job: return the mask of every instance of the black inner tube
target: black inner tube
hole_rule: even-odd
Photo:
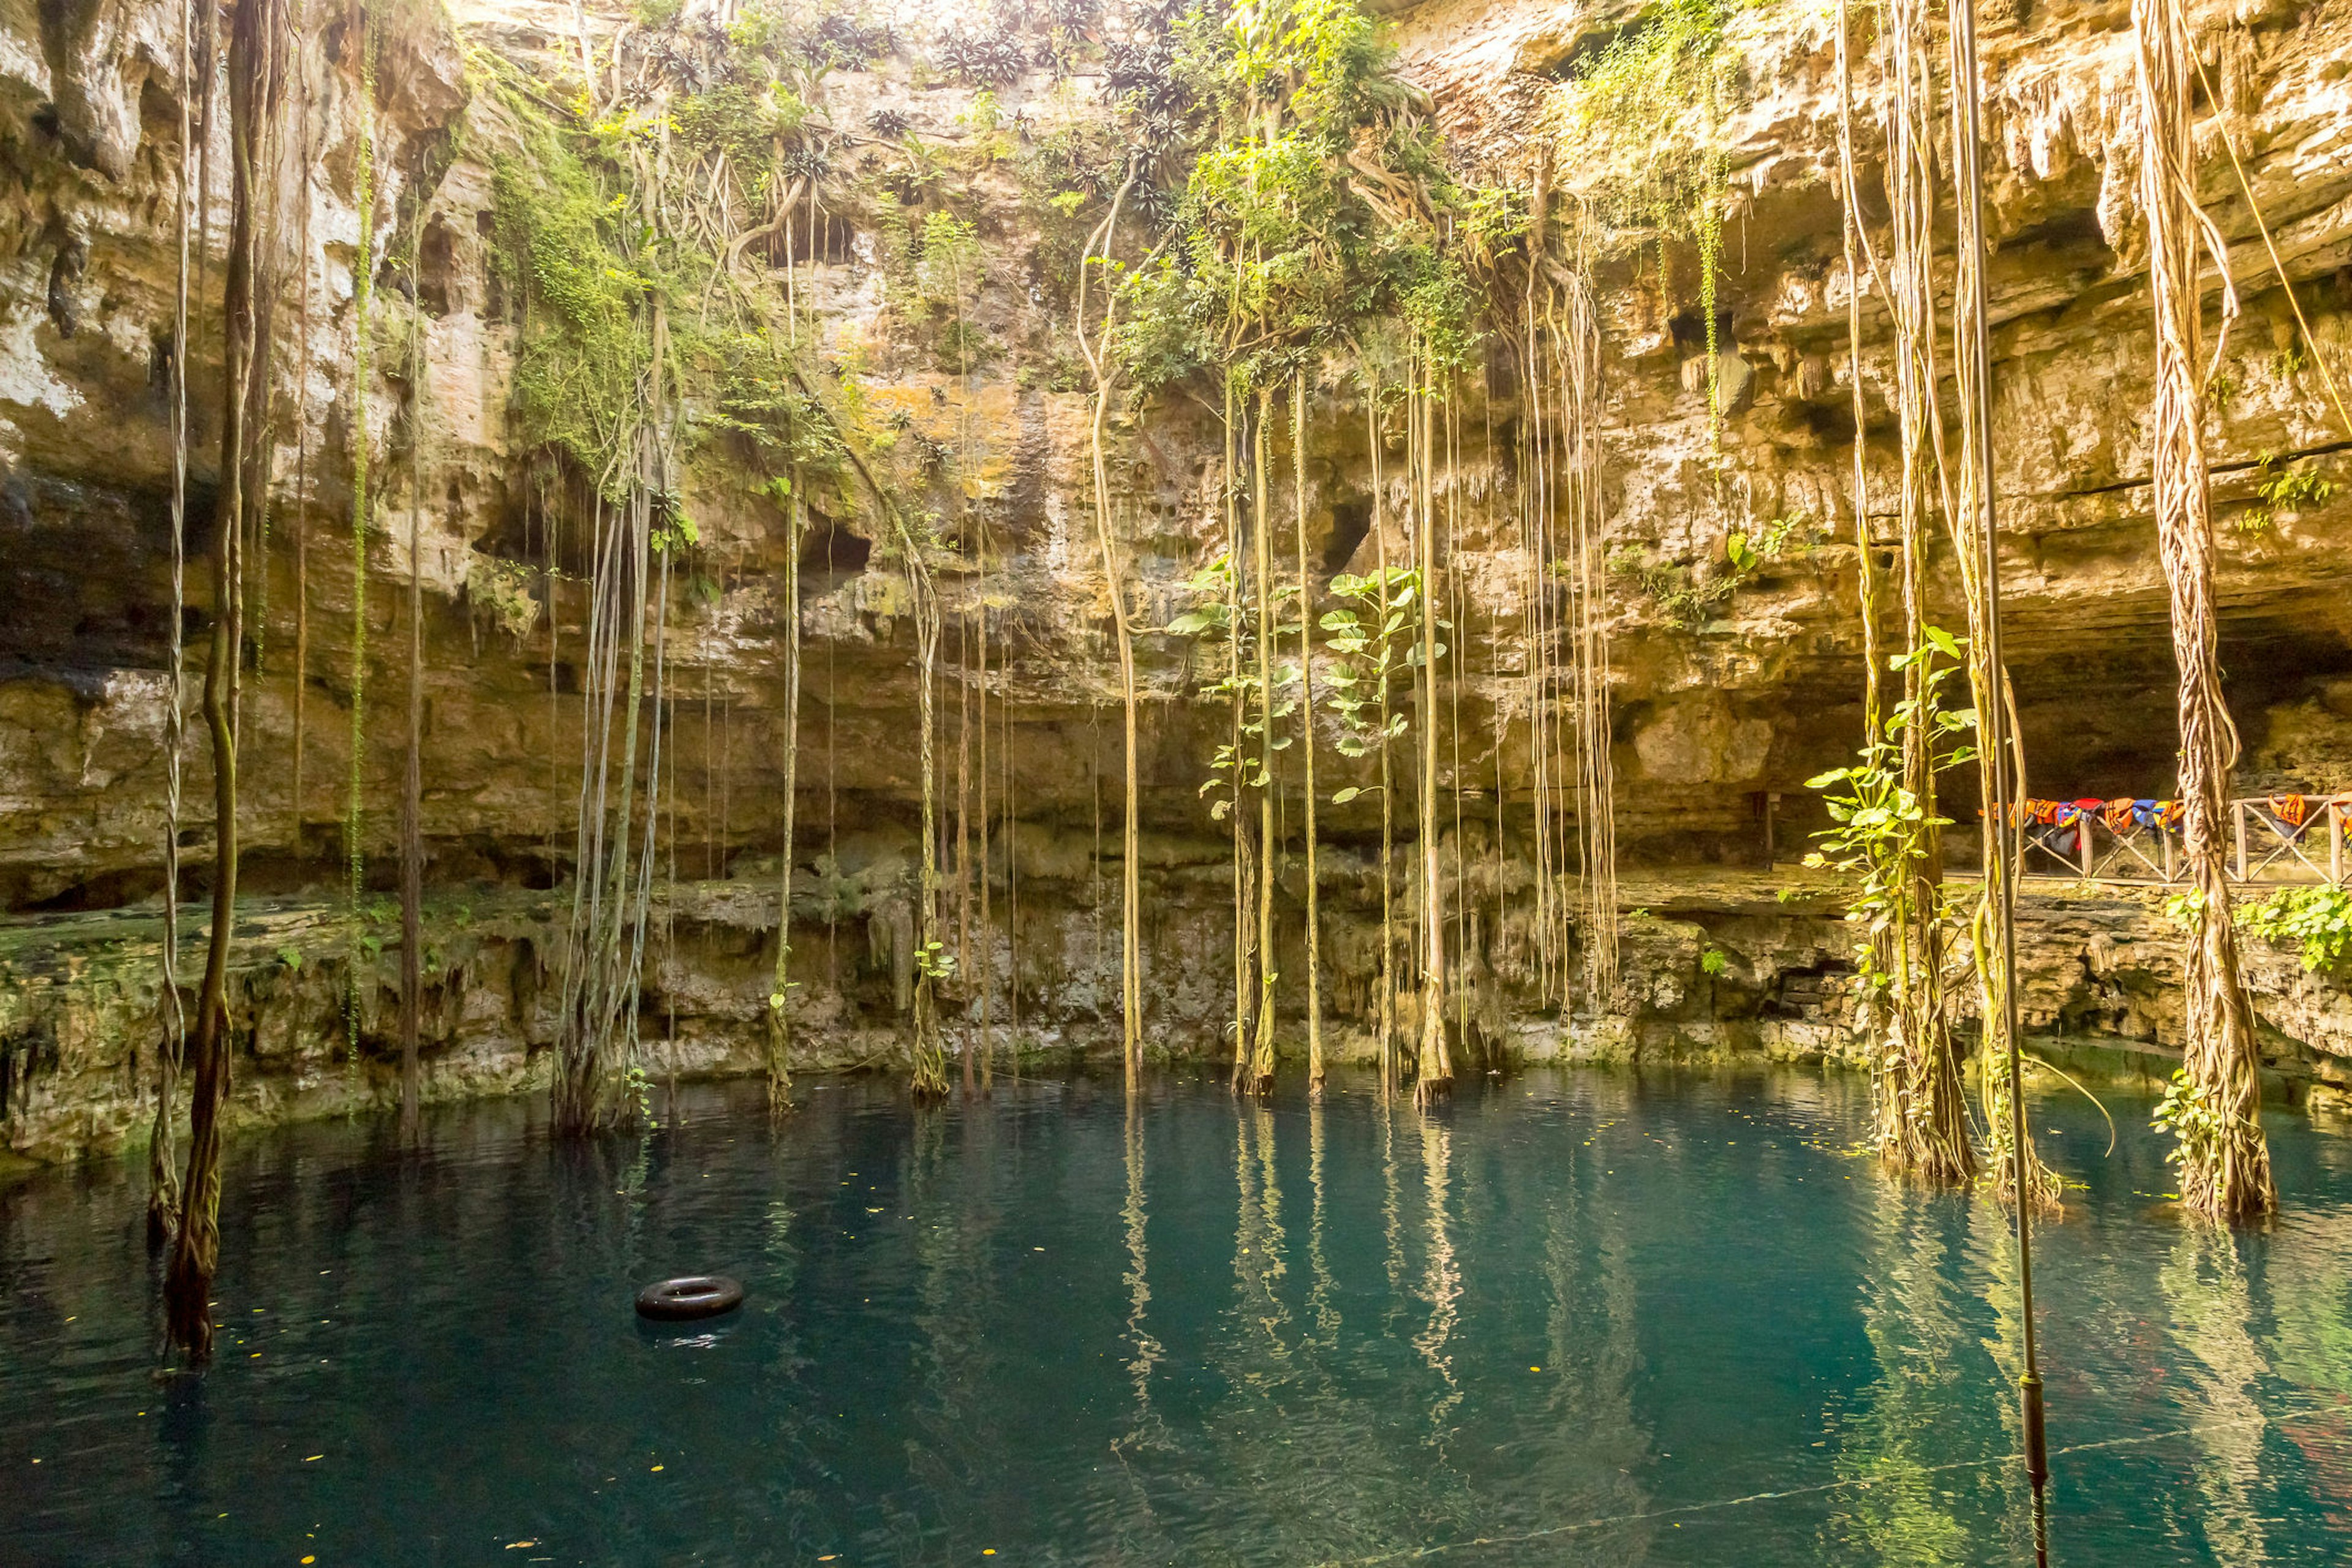
[[[646,1287],[636,1298],[636,1311],[643,1317],[673,1321],[717,1316],[738,1309],[745,1294],[740,1282],[723,1276],[690,1276],[664,1280]]]

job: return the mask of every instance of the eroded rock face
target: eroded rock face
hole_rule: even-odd
[[[262,564],[244,724],[246,886],[320,917],[340,876],[355,732],[362,848],[388,886],[404,721],[405,590],[412,546],[425,603],[427,875],[449,898],[525,902],[565,872],[578,803],[585,528],[579,508],[533,487],[508,409],[519,330],[491,255],[494,161],[514,134],[461,43],[496,50],[562,98],[578,85],[571,7],[530,0],[462,6],[457,20],[393,9],[378,41],[373,266],[383,311],[406,339],[380,342],[359,428],[353,355],[360,39],[341,14],[306,33],[286,178],[308,212],[279,342],[277,490]],[[1713,376],[1679,256],[1664,291],[1644,245],[1601,258],[1607,343],[1608,540],[1620,831],[1638,866],[1759,864],[1759,801],[1778,792],[1783,858],[1820,818],[1801,782],[1849,754],[1860,730],[1845,297],[1833,195],[1836,104],[1826,23],[1770,5],[1730,23],[1742,83],[1725,126],[1730,187]],[[159,885],[171,572],[169,358],[177,248],[177,10],[139,0],[0,4],[0,909],[91,913],[152,899]],[[911,491],[953,518],[988,570],[944,578],[951,750],[961,692],[984,689],[998,915],[1019,894],[1024,1029],[1075,1041],[1100,1024],[1107,999],[1089,954],[1098,823],[1114,855],[1120,763],[1108,594],[1095,536],[1067,268],[1076,243],[1024,182],[1018,157],[975,153],[968,89],[917,84],[907,57],[835,73],[825,92],[836,124],[899,112],[944,157],[979,216],[986,265],[966,318],[991,350],[975,365],[947,363],[912,319],[897,258],[905,220],[873,178],[848,181],[814,246],[803,237],[793,285],[846,384],[859,435]],[[2036,5],[1985,19],[1996,419],[2011,648],[2035,795],[2167,793],[2174,742],[2167,599],[2147,510],[2147,310],[2133,187],[2129,37],[2116,5]],[[2200,186],[2230,242],[2242,311],[2216,384],[2222,649],[2244,747],[2241,789],[2352,786],[2351,437],[2295,331],[2217,129],[2227,126],[2310,321],[2319,360],[2352,380],[2352,12],[2340,4],[2199,10],[2222,113],[2204,141]],[[1459,450],[1442,491],[1463,657],[1457,747],[1444,752],[1469,798],[1460,844],[1475,1048],[1835,1050],[1842,932],[1742,893],[1737,948],[1752,972],[1706,976],[1690,931],[1647,932],[1632,944],[1617,1017],[1554,1025],[1527,960],[1525,805],[1491,828],[1496,783],[1525,792],[1528,653],[1515,444],[1524,395],[1505,355],[1454,401]],[[679,875],[734,914],[693,917],[703,948],[680,939],[647,1007],[677,1005],[707,1065],[748,1064],[772,944],[781,832],[783,515],[717,462],[688,468],[684,493],[703,536],[667,628],[667,808]],[[821,504],[803,552],[799,879],[837,890],[829,952],[845,920],[862,967],[804,977],[811,1051],[859,1060],[893,1037],[907,970],[907,885],[917,818],[913,626],[887,538],[864,511]],[[1196,677],[1183,642],[1142,637],[1148,941],[1157,1044],[1221,1050],[1229,1002],[1223,836],[1196,790],[1225,720],[1192,700]],[[1407,73],[1431,93],[1460,157],[1506,179],[1533,182],[1550,82],[1634,11],[1454,0],[1388,8]],[[1180,607],[1179,584],[1218,546],[1220,434],[1203,409],[1170,397],[1109,431],[1112,500],[1139,625],[1163,626]],[[1,975],[0,1039],[60,1075],[42,1116],[44,1151],[131,1126],[142,1005],[134,984],[96,1010]],[[2161,921],[2036,912],[2048,943],[2038,1028],[2173,1045],[2178,1000]],[[1318,402],[1307,476],[1309,553],[1327,574],[1402,558],[1395,497],[1375,497],[1361,407],[1350,393]],[[1376,960],[1376,804],[1327,807],[1327,996],[1360,1026]],[[448,982],[450,1081],[516,1082],[545,1035],[528,986],[489,978]],[[331,954],[247,997],[269,1093],[297,1097],[335,1060],[326,1012]],[[217,440],[218,260],[226,199],[215,195],[189,361],[192,548],[207,537]],[[2294,1072],[2346,1049],[2341,996],[2287,967],[2263,981]],[[1098,113],[1099,79],[1038,74],[999,92],[1035,137]],[[1865,301],[1873,511],[1891,494],[1883,309]],[[181,819],[199,883],[210,804],[205,748],[192,742]],[[1727,582],[1730,536],[1781,550],[1725,593],[1675,602],[1674,587]],[[561,940],[552,926],[488,962],[501,975],[541,973]],[[379,487],[372,524],[356,540],[350,485],[363,440]],[[2290,463],[2336,486],[2284,507],[2261,488]],[[206,574],[191,561],[187,623],[200,648]],[[353,723],[352,645],[363,630],[365,710]],[[1324,750],[1324,790],[1367,781]],[[1959,622],[1957,583],[1939,579],[1931,614]]]

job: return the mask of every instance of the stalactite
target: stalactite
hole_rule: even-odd
[[[2195,46],[2179,0],[2134,0],[2135,83],[2140,125],[2139,198],[2147,221],[2156,354],[2151,459],[2155,517],[2169,594],[2173,645],[2179,669],[2179,784],[2191,929],[2184,952],[2185,1063],[2166,1108],[2176,1136],[2181,1195],[2189,1208],[2226,1219],[2259,1216],[2278,1205],[2260,1121],[2260,1060],[2252,1012],[2243,982],[2222,862],[2228,778],[2237,758],[2237,736],[2225,703],[2217,649],[2210,473],[2203,432],[2205,388],[2199,267],[2208,254],[2224,279],[2224,328],[2236,309],[2225,241],[2197,203],[2190,73]]]

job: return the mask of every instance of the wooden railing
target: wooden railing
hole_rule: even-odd
[[[2347,879],[2345,844],[2347,816],[2352,816],[2352,795],[2238,798],[2228,803],[2230,851],[2227,873],[2236,882],[2322,883],[2341,887]],[[2025,823],[2025,875],[2168,886],[2185,879],[2179,825],[2130,821],[2121,830],[2111,825],[2104,809],[2085,807],[2055,824]]]

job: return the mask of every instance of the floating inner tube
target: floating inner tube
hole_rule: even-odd
[[[636,1296],[635,1310],[645,1318],[670,1321],[699,1319],[727,1313],[740,1307],[744,1298],[744,1287],[733,1279],[717,1276],[692,1276],[667,1279],[648,1286]]]

